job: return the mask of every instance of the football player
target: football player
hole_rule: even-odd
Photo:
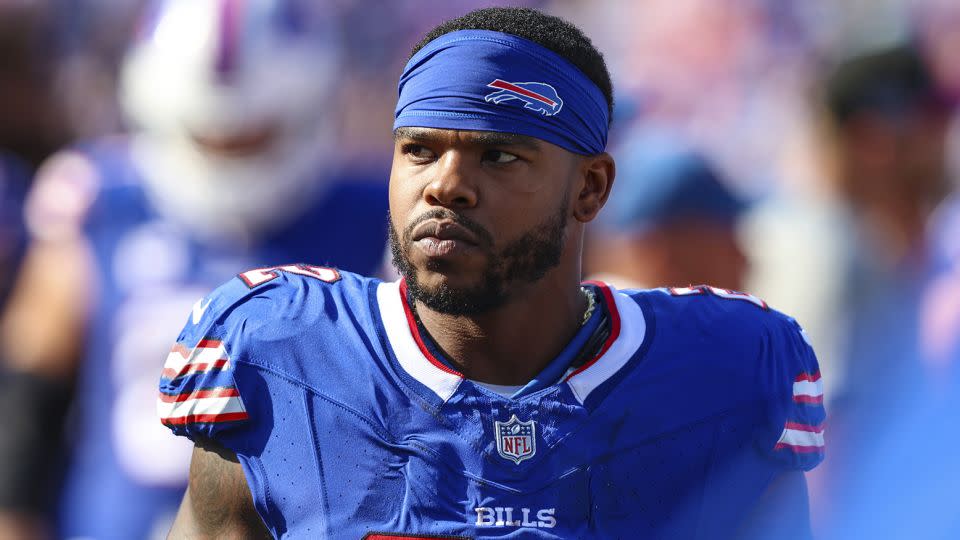
[[[402,279],[393,284],[324,266],[280,266],[246,271],[203,299],[204,311],[187,322],[162,370],[158,408],[163,423],[195,442],[188,487],[171,533],[171,538],[276,537],[367,539],[407,538],[794,538],[809,535],[804,472],[822,460],[824,415],[817,362],[797,323],[753,297],[710,287],[619,291],[603,283],[580,283],[583,229],[603,207],[614,179],[614,160],[604,151],[613,101],[611,84],[602,56],[576,27],[554,17],[518,7],[477,10],[438,26],[417,45],[400,79],[390,191],[391,245]]]
[[[244,268],[309,260],[327,261],[362,272],[377,272],[387,247],[386,183],[374,178],[359,182],[337,173],[329,145],[338,77],[337,38],[333,22],[293,0],[169,0],[155,3],[122,66],[122,102],[135,129],[131,135],[83,143],[52,158],[39,174],[28,204],[28,222],[35,239],[3,326],[4,357],[19,375],[6,390],[24,422],[2,425],[4,436],[19,441],[19,457],[2,465],[17,470],[16,480],[0,488],[19,500],[22,513],[41,512],[49,497],[45,478],[57,468],[54,454],[71,388],[76,388],[69,460],[61,499],[57,535],[106,539],[149,538],[166,534],[184,489],[192,444],[171,434],[155,421],[155,357],[167,352],[184,310],[191,310],[199,321],[211,306],[197,298]]]

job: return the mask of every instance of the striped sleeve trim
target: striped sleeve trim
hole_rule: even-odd
[[[169,426],[182,426],[201,423],[205,424],[241,421],[249,418],[232,375],[229,371],[231,363],[224,345],[220,340],[202,339],[192,350],[179,343],[175,344],[168,356],[164,365],[157,403],[157,411],[162,423]]]
[[[218,397],[232,397],[239,396],[239,391],[233,387],[224,387],[220,388],[216,388],[197,390],[192,392],[176,393],[170,393],[160,392],[159,400],[165,403],[177,403],[187,401],[191,399]]]
[[[785,425],[784,429],[780,437],[775,446],[775,450],[788,450],[795,453],[819,453],[823,451],[825,445],[823,433],[824,429],[822,425],[817,426],[787,421]]]
[[[221,341],[215,340],[201,340],[196,347],[191,350],[178,343],[174,345],[166,360],[161,376],[167,379],[174,380],[188,375],[215,370],[228,369],[228,357]]]
[[[795,403],[812,404],[818,405],[823,403],[823,385],[819,371],[812,374],[806,373],[801,373],[795,380],[793,384],[793,399]]]
[[[219,395],[196,397],[188,397],[180,401],[165,401],[163,395],[158,399],[157,408],[162,423],[169,425],[175,425],[193,423],[213,423],[244,420],[248,419],[248,415],[240,398],[235,389],[225,389],[233,392],[223,392],[229,395],[223,396]]]

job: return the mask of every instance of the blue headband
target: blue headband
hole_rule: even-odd
[[[513,35],[483,30],[463,30],[446,34],[430,42],[407,62],[399,83],[399,97],[396,108],[394,128],[414,127],[505,132],[535,137],[582,155],[595,155],[604,152],[608,130],[608,111],[605,97],[596,84],[563,57],[533,42]]]

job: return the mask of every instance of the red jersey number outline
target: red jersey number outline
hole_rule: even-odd
[[[254,269],[238,274],[238,277],[251,289],[255,288],[271,281],[279,277],[279,272],[282,271],[318,279],[327,283],[333,283],[341,279],[341,275],[335,268],[302,264],[289,264],[285,265],[265,267]]]
[[[399,533],[385,533],[369,532],[363,538],[363,540],[471,540],[470,537],[461,536],[439,535],[411,535]]]
[[[763,300],[753,295],[746,293],[705,285],[697,285],[688,287],[673,287],[667,288],[670,294],[676,296],[684,296],[709,293],[721,298],[747,301],[752,303],[765,310],[769,309],[768,304]]]

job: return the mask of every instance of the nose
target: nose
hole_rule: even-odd
[[[434,168],[434,177],[427,185],[423,192],[423,197],[430,206],[440,206],[453,209],[471,208],[477,205],[478,197],[478,192],[475,185],[471,180],[472,175],[468,169],[466,160],[462,154],[456,151],[448,151],[441,156]]]

